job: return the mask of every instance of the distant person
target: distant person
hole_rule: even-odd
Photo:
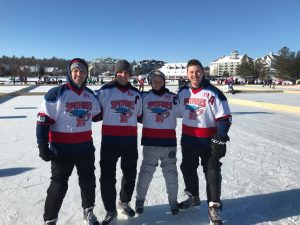
[[[102,86],[98,92],[98,98],[103,113],[102,130],[102,135],[100,155],[100,171],[101,169],[100,182],[101,194],[104,206],[107,213],[101,225],[110,225],[115,223],[117,219],[116,200],[116,167],[118,159],[121,158],[121,167],[123,174],[121,184],[121,188],[119,196],[118,207],[123,213],[130,217],[134,217],[135,212],[129,204],[131,200],[135,185],[137,170],[138,149],[137,148],[137,120],[142,114],[142,100],[139,91],[129,83],[129,79],[132,74],[129,62],[125,60],[119,60],[115,67],[115,80]]]
[[[177,91],[181,89],[181,88],[187,84],[184,78],[183,77],[179,77],[181,78],[178,80],[178,87]]]
[[[143,155],[143,159],[138,178],[136,190],[136,212],[140,214],[143,213],[144,207],[144,203],[149,186],[159,161],[165,179],[169,205],[173,215],[177,215],[179,211],[177,199],[178,189],[178,176],[176,164],[177,143],[176,136],[176,121],[178,114],[178,108],[177,95],[169,91],[165,86],[165,75],[157,70],[151,72],[148,76],[149,84],[150,82],[152,88],[150,91],[143,93],[143,115],[142,120],[143,126],[142,135]]]
[[[273,83],[271,78],[269,78],[267,82],[267,84],[271,89],[272,87],[272,83]]]
[[[213,224],[222,224],[222,219],[220,213],[222,209],[222,203],[220,199],[221,193],[221,164],[220,159],[226,155],[226,142],[229,140],[228,133],[231,123],[231,114],[227,100],[223,93],[204,78],[204,72],[202,64],[197,60],[193,59],[188,61],[187,66],[187,75],[190,82],[188,86],[182,87],[178,93],[180,113],[182,117],[182,135],[181,139],[182,153],[182,162],[180,167],[183,175],[185,186],[185,191],[188,196],[186,200],[179,203],[179,209],[185,209],[194,206],[200,205],[199,192],[199,180],[197,172],[200,157],[206,181],[206,189],[209,218]]]
[[[235,93],[233,87],[233,81],[234,83],[233,78],[229,78],[227,81],[227,84],[229,92],[233,94]]]
[[[19,76],[20,84],[22,85],[24,81],[23,76]]]
[[[180,77],[180,79],[178,79],[178,86],[179,90],[184,84],[184,80],[183,77]]]
[[[144,80],[142,77],[139,81],[139,91],[144,91]]]
[[[91,90],[86,87],[88,72],[88,64],[82,59],[76,58],[71,60],[67,68],[67,84],[56,87],[49,90],[45,97],[38,115],[36,131],[37,142],[39,150],[39,156],[45,161],[51,161],[51,182],[47,192],[44,210],[44,224],[51,225],[55,225],[57,220],[62,203],[68,188],[68,180],[73,170],[74,166],[76,166],[79,179],[79,184],[81,193],[83,212],[83,219],[86,225],[100,225],[96,217],[93,213],[93,209],[95,204],[95,190],[96,184],[94,172],[95,149],[93,144],[91,127],[92,119],[95,120],[100,116],[100,106],[95,96]]]

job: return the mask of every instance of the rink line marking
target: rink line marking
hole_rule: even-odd
[[[300,94],[300,90],[284,90],[283,92],[285,93],[294,94]]]
[[[228,100],[230,104],[234,104],[246,106],[252,107],[256,107],[260,108],[269,109],[273,110],[286,112],[291,113],[300,114],[300,107],[294,106],[284,105],[280,104],[276,104],[264,102],[256,102],[254,101],[237,99],[229,98]]]

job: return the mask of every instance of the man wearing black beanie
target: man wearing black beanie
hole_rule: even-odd
[[[114,224],[117,219],[116,202],[116,165],[119,158],[121,158],[121,167],[123,174],[119,199],[118,206],[125,214],[131,217],[135,216],[135,211],[130,207],[129,203],[131,200],[135,185],[137,170],[137,161],[138,157],[137,144],[137,119],[142,115],[142,101],[139,91],[128,82],[131,75],[131,70],[130,63],[125,60],[119,60],[115,67],[115,80],[102,86],[98,92],[97,96],[100,104],[103,115],[102,130],[102,140],[100,153],[101,157],[100,164],[101,174],[100,178],[101,194],[104,206],[107,213],[101,225],[105,225]]]

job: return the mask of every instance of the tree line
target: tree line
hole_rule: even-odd
[[[261,59],[254,61],[249,59],[248,57],[244,56],[240,65],[236,69],[236,73],[240,76],[249,81],[259,80],[264,81],[274,77],[278,79],[285,80],[290,80],[294,82],[298,79],[300,79],[300,51],[295,52],[290,50],[288,47],[284,47],[279,50],[277,55],[273,55],[274,59],[272,60],[270,69],[265,66]]]
[[[236,74],[249,81],[261,80],[262,81],[270,79],[272,77],[283,80],[289,80],[294,81],[300,78],[300,51],[295,52],[290,50],[288,47],[284,47],[279,50],[277,55],[273,55],[274,57],[271,64],[270,68],[266,67],[261,59],[255,60],[255,61],[250,59],[245,55],[242,60],[240,65],[236,69]],[[2,56],[0,59],[0,76],[42,76],[46,74],[45,67],[52,67],[57,68],[55,74],[47,73],[47,75],[66,75],[66,66],[69,60],[53,57],[49,59],[38,59],[33,56],[31,57],[25,57],[23,56],[19,58],[14,56],[10,57],[6,56]],[[143,72],[136,68],[135,74],[139,74]],[[33,71],[28,67],[33,66],[37,68],[37,70]],[[99,73],[99,71],[91,71],[92,75],[97,72]]]
[[[55,75],[62,75],[66,74],[66,66],[69,60],[53,57],[49,59],[43,58],[45,59],[38,59],[33,56],[31,57],[25,57],[23,56],[19,58],[14,56],[10,57],[3,55],[0,59],[0,76],[20,76],[24,75],[29,76],[46,75],[45,68],[50,67],[52,67],[57,68]],[[30,68],[28,68],[32,66],[36,67],[37,70],[33,71],[32,72]],[[49,73],[48,75],[54,75],[50,73]]]

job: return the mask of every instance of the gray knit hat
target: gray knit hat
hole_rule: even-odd
[[[117,72],[125,70],[126,71],[130,73],[130,75],[132,74],[131,67],[130,63],[126,60],[120,60],[116,63],[115,68],[115,74],[117,74]]]
[[[150,84],[152,83],[152,79],[156,76],[159,76],[163,78],[165,84],[165,74],[158,70],[153,70],[155,71],[150,72],[147,78],[148,78],[149,85]]]
[[[82,62],[78,60],[74,60],[74,62],[71,62],[70,68],[70,72],[71,71],[76,68],[80,69],[81,70],[86,72],[87,75],[88,73],[88,71],[87,64]]]

